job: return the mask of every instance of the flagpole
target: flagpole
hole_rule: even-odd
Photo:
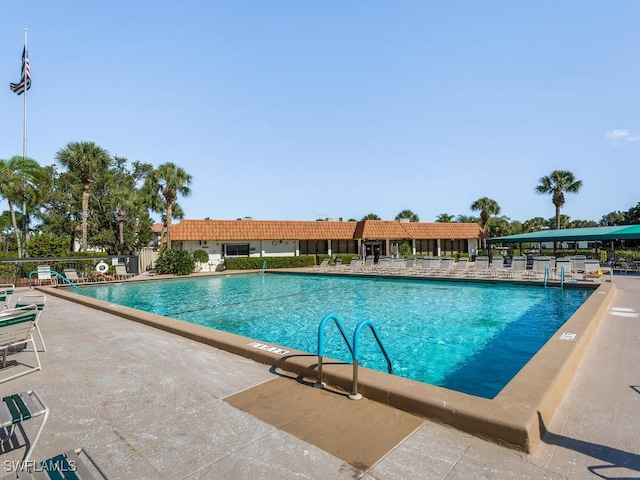
[[[25,66],[25,77],[24,79],[25,85],[23,103],[23,163],[26,164],[27,152],[27,85],[26,64]],[[26,181],[23,175],[22,179],[23,199],[22,217],[23,235],[25,244],[23,250],[23,255],[26,256],[26,241],[28,237],[27,232],[28,225],[26,221],[27,217],[26,207]],[[26,27],[24,30],[24,48],[25,56],[27,53],[27,37],[28,31]],[[23,62],[27,60],[24,58]]]

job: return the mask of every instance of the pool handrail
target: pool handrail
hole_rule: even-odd
[[[359,322],[354,331],[353,346],[353,379],[352,392],[347,396],[351,399],[356,400],[360,399],[362,395],[358,393],[358,366],[360,355],[360,335],[363,328],[369,327],[387,363],[388,371],[389,375],[393,373],[392,363],[381,340],[377,329],[374,323],[370,319],[366,319]]]
[[[326,323],[333,320],[346,344],[352,357],[353,357],[353,347],[346,333],[344,326],[338,317],[333,314],[327,314],[321,321],[318,330],[318,377],[314,387],[322,388],[326,385],[323,381],[322,376],[322,360],[324,356],[325,344],[325,335],[324,331]]]
[[[325,327],[328,322],[333,321],[340,332],[345,343],[349,349],[352,358],[353,370],[353,378],[352,391],[348,397],[354,400],[362,399],[362,395],[358,393],[358,370],[360,354],[360,344],[361,332],[363,328],[369,327],[387,363],[388,371],[389,375],[393,373],[392,363],[388,354],[382,342],[378,331],[374,323],[368,319],[363,320],[358,323],[354,331],[352,343],[350,342],[344,326],[338,317],[333,314],[328,314],[321,320],[318,331],[318,347],[317,380],[313,385],[318,388],[323,388],[327,385],[323,380],[323,359],[325,351]]]
[[[51,270],[51,274],[61,279],[75,288],[79,288],[77,285],[64,276],[53,270]],[[38,273],[38,271],[31,271],[27,277],[32,278],[33,275]]]

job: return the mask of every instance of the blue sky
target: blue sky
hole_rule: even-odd
[[[120,1],[0,2],[0,84],[0,159],[22,154],[23,99],[10,91],[8,84],[19,80],[24,28],[28,28],[29,54],[33,83],[28,93],[28,155],[44,165],[54,164],[56,152],[72,141],[93,141],[113,154],[156,165],[172,161],[193,175],[192,196],[179,200],[188,218],[233,219],[237,218],[314,220],[327,217],[360,218],[371,211],[386,220],[409,208],[424,221],[434,221],[440,213],[471,215],[470,204],[485,195],[497,201],[507,218],[523,221],[536,216],[551,218],[555,212],[549,196],[534,193],[540,178],[556,169],[571,170],[584,184],[579,194],[568,195],[563,212],[573,220],[598,220],[610,211],[625,211],[639,203],[640,154],[640,1],[437,2],[343,1]]]

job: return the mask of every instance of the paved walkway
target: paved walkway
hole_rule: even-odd
[[[1,384],[0,395],[36,388],[48,403],[52,413],[32,458],[38,460],[80,445],[87,447],[115,479],[147,479],[170,478],[207,479],[268,478],[346,479],[531,479],[640,478],[640,318],[640,276],[616,276],[614,280],[618,288],[611,308],[551,423],[541,446],[533,456],[501,447],[421,418],[381,453],[381,458],[371,466],[350,464],[342,450],[317,447],[314,435],[305,436],[288,421],[277,426],[257,418],[238,405],[243,392],[261,392],[260,387],[274,381],[283,382],[283,376],[264,365],[189,340],[50,296],[40,324],[49,350],[41,355],[44,370]],[[393,435],[393,415],[384,412],[388,422],[373,433],[359,434],[355,421],[352,429],[348,421],[328,423],[324,431],[342,429],[364,445]],[[326,399],[338,413],[342,401],[347,409],[355,403],[335,394]],[[21,460],[24,447],[0,455],[0,461]],[[35,435],[38,421],[25,422],[26,437]],[[278,405],[272,405],[271,417],[278,417]],[[296,388],[312,388],[296,382]]]

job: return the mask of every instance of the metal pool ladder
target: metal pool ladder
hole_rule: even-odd
[[[388,373],[393,374],[391,361],[382,343],[377,329],[372,321],[368,319],[363,320],[358,323],[353,334],[353,341],[351,342],[348,337],[344,326],[340,320],[336,315],[330,314],[323,318],[319,325],[318,336],[318,377],[314,386],[323,389],[326,385],[323,379],[323,361],[325,346],[325,325],[332,320],[337,327],[351,354],[353,367],[353,377],[352,390],[348,397],[353,400],[357,400],[363,397],[358,391],[358,367],[360,355],[360,340],[362,328],[369,327],[387,363]]]

